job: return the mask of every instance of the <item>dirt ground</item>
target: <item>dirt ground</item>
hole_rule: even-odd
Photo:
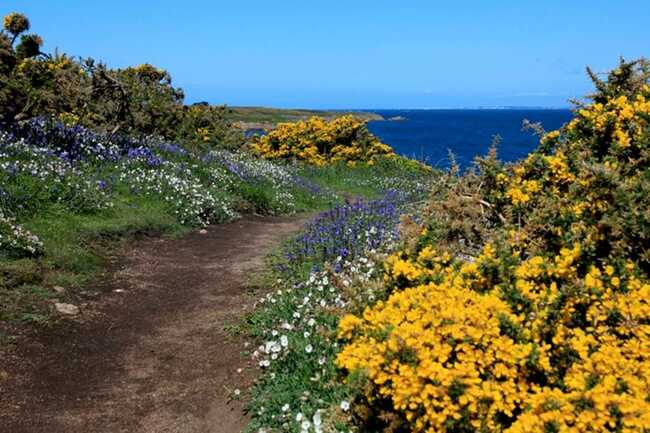
[[[0,361],[0,432],[5,433],[109,433],[132,432],[163,433],[236,433],[243,429],[247,421],[241,400],[231,398],[237,388],[244,391],[251,382],[254,371],[248,359],[244,342],[231,336],[223,327],[240,319],[250,307],[250,276],[263,267],[265,256],[285,237],[299,230],[305,219],[248,217],[235,222],[208,228],[206,234],[197,232],[180,239],[147,239],[135,242],[124,253],[111,277],[101,284],[106,294],[101,300],[83,308],[80,315],[62,325],[35,334],[20,341],[15,351]]]

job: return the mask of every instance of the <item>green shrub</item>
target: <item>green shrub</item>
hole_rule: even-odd
[[[4,18],[4,29],[0,34],[0,125],[40,116],[59,119],[68,124],[78,124],[98,130],[136,135],[157,135],[167,139],[184,141],[195,148],[240,148],[244,142],[243,132],[234,127],[225,117],[225,108],[197,105],[188,107],[183,104],[184,94],[181,89],[173,86],[170,74],[166,71],[149,64],[119,69],[112,69],[92,59],[76,59],[60,53],[49,55],[41,52],[42,38],[35,34],[25,34],[29,29],[29,21],[22,15],[13,13]]]

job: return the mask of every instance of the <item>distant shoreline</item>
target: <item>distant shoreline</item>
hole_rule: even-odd
[[[487,107],[416,108],[409,108],[405,109],[397,108],[370,110],[335,110],[325,109],[321,110],[309,109],[291,109],[264,107],[227,107],[227,116],[230,121],[239,128],[245,131],[258,130],[269,130],[275,128],[279,122],[294,122],[304,120],[314,116],[330,119],[338,116],[350,114],[358,117],[366,121],[403,121],[408,120],[408,116],[399,115],[393,116],[386,113],[402,113],[428,111],[556,111],[570,111],[571,107],[506,106],[496,107]]]
[[[385,120],[384,117],[377,113],[369,111],[343,110],[320,110],[298,109],[284,109],[264,107],[227,107],[227,111],[226,116],[231,122],[241,129],[246,131],[253,130],[267,130],[275,128],[278,123],[287,122],[294,122],[304,120],[314,116],[322,117],[329,120],[342,115],[353,115],[366,121],[380,121]]]

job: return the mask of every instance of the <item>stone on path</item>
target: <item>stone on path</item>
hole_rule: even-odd
[[[62,303],[55,303],[55,308],[59,313],[67,315],[76,315],[80,313],[79,307],[76,306],[72,304]]]

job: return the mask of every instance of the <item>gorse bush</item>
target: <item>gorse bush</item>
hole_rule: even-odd
[[[256,140],[253,144],[253,149],[262,156],[269,159],[295,159],[319,166],[334,162],[343,161],[352,166],[358,162],[366,162],[371,164],[380,158],[394,155],[392,148],[382,143],[373,135],[369,132],[364,122],[351,115],[346,115],[327,121],[318,117],[313,117],[308,120],[291,123],[281,123],[272,131]]]
[[[177,140],[199,149],[223,147],[233,149],[241,147],[244,142],[243,133],[232,126],[225,116],[225,107],[197,106],[186,107],[183,103],[184,95],[182,89],[173,86],[170,74],[166,71],[149,64],[145,64],[121,69],[112,69],[92,59],[77,59],[58,53],[51,55],[41,52],[42,40],[38,35],[26,34],[30,27],[28,19],[20,14],[12,13],[5,17],[0,35],[0,122],[10,126],[14,122],[39,117],[55,118],[69,125],[79,124],[92,129],[135,135],[158,135],[170,140]]]
[[[389,431],[470,432],[643,432],[650,431],[650,203],[650,94],[648,65],[642,61],[623,62],[603,80],[592,74],[597,90],[590,103],[577,106],[574,119],[561,129],[542,136],[539,149],[517,164],[502,166],[493,156],[479,161],[474,171],[458,179],[447,178],[434,192],[418,234],[406,242],[406,247],[385,262],[385,282],[392,295],[359,315],[342,318],[338,335],[348,342],[337,358],[338,366],[367,378],[357,413],[369,425]],[[474,218],[469,224],[457,221],[463,217]]]

